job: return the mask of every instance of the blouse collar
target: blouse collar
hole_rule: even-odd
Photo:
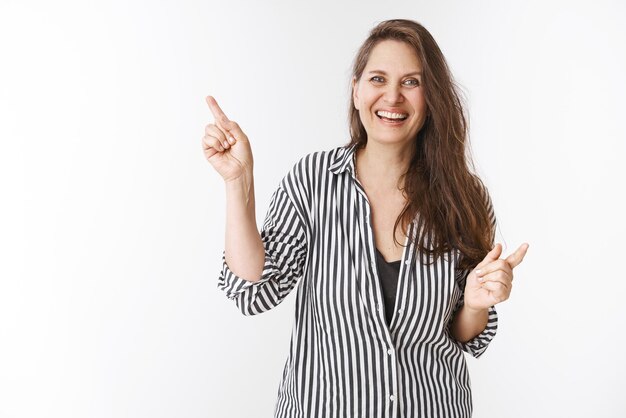
[[[332,173],[337,175],[346,171],[348,171],[353,174],[355,173],[355,156],[356,144],[351,146],[346,146],[339,148],[333,160],[328,169]]]

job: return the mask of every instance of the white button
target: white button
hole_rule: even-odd
[[[392,355],[393,351],[392,349],[388,349],[387,353],[390,355]]]
[[[390,396],[390,401],[393,401],[391,402],[395,401],[396,397],[393,395]]]
[[[403,311],[403,309],[399,309],[398,312],[398,313],[402,313]]]
[[[410,263],[409,259],[408,261],[407,259],[405,262],[406,265],[409,265]]]

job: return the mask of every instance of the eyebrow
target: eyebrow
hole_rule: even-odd
[[[422,75],[422,71],[421,70],[419,71],[415,71],[404,75],[403,77],[411,76],[416,75]],[[384,75],[388,75],[387,74],[385,71],[381,70],[372,70],[367,73],[371,74],[376,73]]]

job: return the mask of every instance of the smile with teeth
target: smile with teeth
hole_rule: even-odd
[[[408,114],[390,112],[379,110],[374,113],[379,117],[379,118],[385,121],[392,122],[399,122],[403,121],[408,118]]]

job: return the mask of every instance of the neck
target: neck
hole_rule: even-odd
[[[357,150],[356,159],[356,170],[360,181],[369,184],[376,184],[382,187],[393,187],[402,188],[404,184],[400,184],[401,176],[407,172],[414,150],[413,143],[407,144],[381,144],[370,140],[365,147]]]

